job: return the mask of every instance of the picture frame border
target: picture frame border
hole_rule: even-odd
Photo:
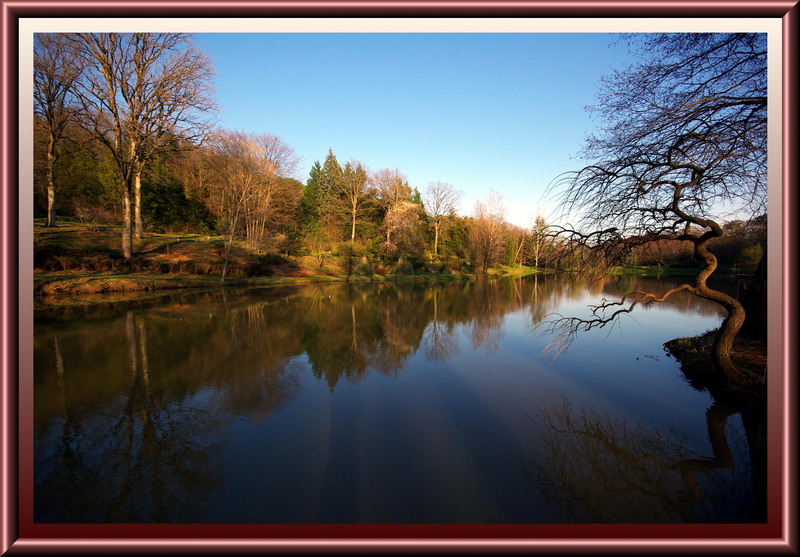
[[[83,2],[76,0],[2,0],[0,57],[2,95],[0,148],[2,171],[0,243],[2,370],[0,393],[0,553],[103,554],[108,552],[134,554],[158,551],[162,553],[226,554],[304,552],[394,553],[416,551],[474,553],[631,553],[687,551],[702,553],[797,553],[796,526],[796,380],[789,372],[797,366],[795,345],[797,264],[795,260],[797,164],[797,73],[798,0],[650,0],[452,1],[297,0],[293,1],[243,0],[233,3],[216,0],[147,0]],[[32,369],[32,348],[19,331],[32,330],[32,286],[25,283],[32,270],[32,255],[19,250],[21,237],[29,231],[22,219],[19,186],[18,24],[20,19],[43,17],[165,18],[206,17],[448,17],[602,18],[621,17],[668,18],[778,18],[782,28],[782,93],[781,236],[769,240],[780,249],[769,253],[770,314],[780,316],[780,335],[770,334],[770,344],[780,348],[769,352],[769,419],[768,445],[773,452],[768,464],[768,519],[766,524],[565,524],[543,525],[509,524],[311,524],[270,525],[202,524],[33,524],[32,473],[23,455],[32,454],[32,431],[31,409],[22,403],[32,391],[32,379],[19,376],[22,369]]]

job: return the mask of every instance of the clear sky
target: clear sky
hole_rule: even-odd
[[[600,78],[630,62],[625,43],[616,43],[616,35],[600,33],[429,34],[233,33],[202,33],[195,35],[195,44],[213,58],[217,75],[217,96],[221,109],[220,127],[257,133],[270,132],[294,148],[303,160],[297,178],[304,182],[314,161],[323,161],[330,147],[342,164],[353,157],[370,169],[397,168],[407,176],[411,185],[423,191],[429,181],[447,181],[465,193],[459,213],[471,214],[476,200],[486,198],[491,188],[502,194],[509,222],[527,227],[536,214],[548,215],[553,208],[541,202],[543,190],[559,174],[583,166],[576,158],[586,134],[596,127],[584,107],[594,103]]]

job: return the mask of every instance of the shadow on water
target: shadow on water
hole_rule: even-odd
[[[35,314],[34,357],[34,505],[36,522],[204,522],[210,515],[226,521],[218,503],[252,495],[234,491],[244,485],[272,489],[252,516],[279,521],[360,522],[400,516],[390,500],[402,501],[402,518],[448,522],[448,505],[414,510],[415,501],[453,500],[482,501],[486,508],[462,509],[464,517],[500,517],[508,521],[558,520],[535,507],[546,504],[562,510],[564,521],[763,521],[765,454],[764,408],[733,408],[714,402],[706,414],[711,453],[694,456],[678,433],[637,426],[599,410],[590,401],[578,412],[574,394],[551,397],[530,420],[518,420],[510,402],[517,391],[540,390],[534,355],[545,343],[528,332],[560,307],[598,295],[616,296],[637,285],[614,279],[589,285],[578,280],[536,276],[528,278],[425,285],[413,283],[361,283],[177,293],[129,302],[115,300],[95,306],[42,309]],[[713,491],[713,476],[741,473],[741,462],[752,462],[751,494]],[[676,295],[671,307],[684,315],[719,317],[716,306]],[[280,484],[280,478],[320,487],[307,502]],[[737,412],[741,414],[747,443],[730,443],[725,430]],[[542,495],[529,504],[517,495],[520,475]],[[230,477],[251,465],[256,447],[267,447],[252,476]],[[381,476],[377,453],[392,454],[392,478]],[[361,493],[366,477],[386,489],[386,497]],[[512,315],[528,328],[523,336],[508,325]],[[515,466],[499,464],[505,455],[521,454]],[[739,480],[717,483],[735,490],[745,489]],[[522,451],[531,430],[535,439],[530,453]],[[284,435],[289,444],[272,451],[272,443]],[[447,427],[437,428],[426,419],[447,419]],[[478,366],[471,374],[457,367],[472,362]],[[452,479],[464,477],[476,485],[457,484]],[[431,439],[425,449],[418,443],[425,434]],[[308,481],[291,475],[302,468]],[[470,462],[453,461],[456,454]]]
[[[526,484],[539,492],[544,500],[562,509],[565,521],[580,523],[631,523],[766,522],[766,409],[739,407],[715,400],[706,411],[706,426],[711,449],[708,455],[695,455],[688,449],[685,437],[677,430],[665,431],[600,411],[589,401],[578,408],[562,393],[554,393],[539,404],[530,421],[534,448],[519,456],[516,467]],[[741,414],[747,440],[736,439],[732,448],[726,428],[729,420],[737,414]],[[727,484],[718,477],[724,474],[741,477],[747,481],[727,482],[732,487],[727,491],[714,490],[715,486]],[[751,471],[735,469],[750,460]],[[748,454],[734,458],[734,450]]]

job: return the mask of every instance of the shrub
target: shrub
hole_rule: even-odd
[[[414,275],[415,273],[413,264],[403,257],[402,256],[392,270],[392,274],[397,275],[401,275],[405,276]]]
[[[244,274],[249,277],[260,276],[272,276],[274,273],[273,266],[282,264],[287,262],[287,260],[279,255],[270,253],[251,258],[248,261],[244,269]]]
[[[340,263],[343,271],[348,276],[352,275],[356,267],[358,259],[362,254],[361,247],[354,243],[349,241],[340,243],[337,250],[340,259]]]
[[[73,212],[78,221],[85,224],[106,224],[116,222],[116,217],[113,211],[107,207],[104,203],[88,199],[77,197],[72,199]]]
[[[371,263],[369,259],[365,256],[363,256],[360,261],[355,267],[353,271],[353,275],[360,276],[369,277],[373,276],[373,268]]]

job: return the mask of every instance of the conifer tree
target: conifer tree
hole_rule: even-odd
[[[320,222],[324,228],[330,231],[341,222],[342,195],[344,180],[343,171],[333,151],[329,149],[318,179],[317,210]]]
[[[301,224],[304,229],[309,230],[315,228],[318,224],[320,219],[319,208],[320,179],[322,172],[322,168],[319,161],[315,161],[310,171],[301,199]]]

